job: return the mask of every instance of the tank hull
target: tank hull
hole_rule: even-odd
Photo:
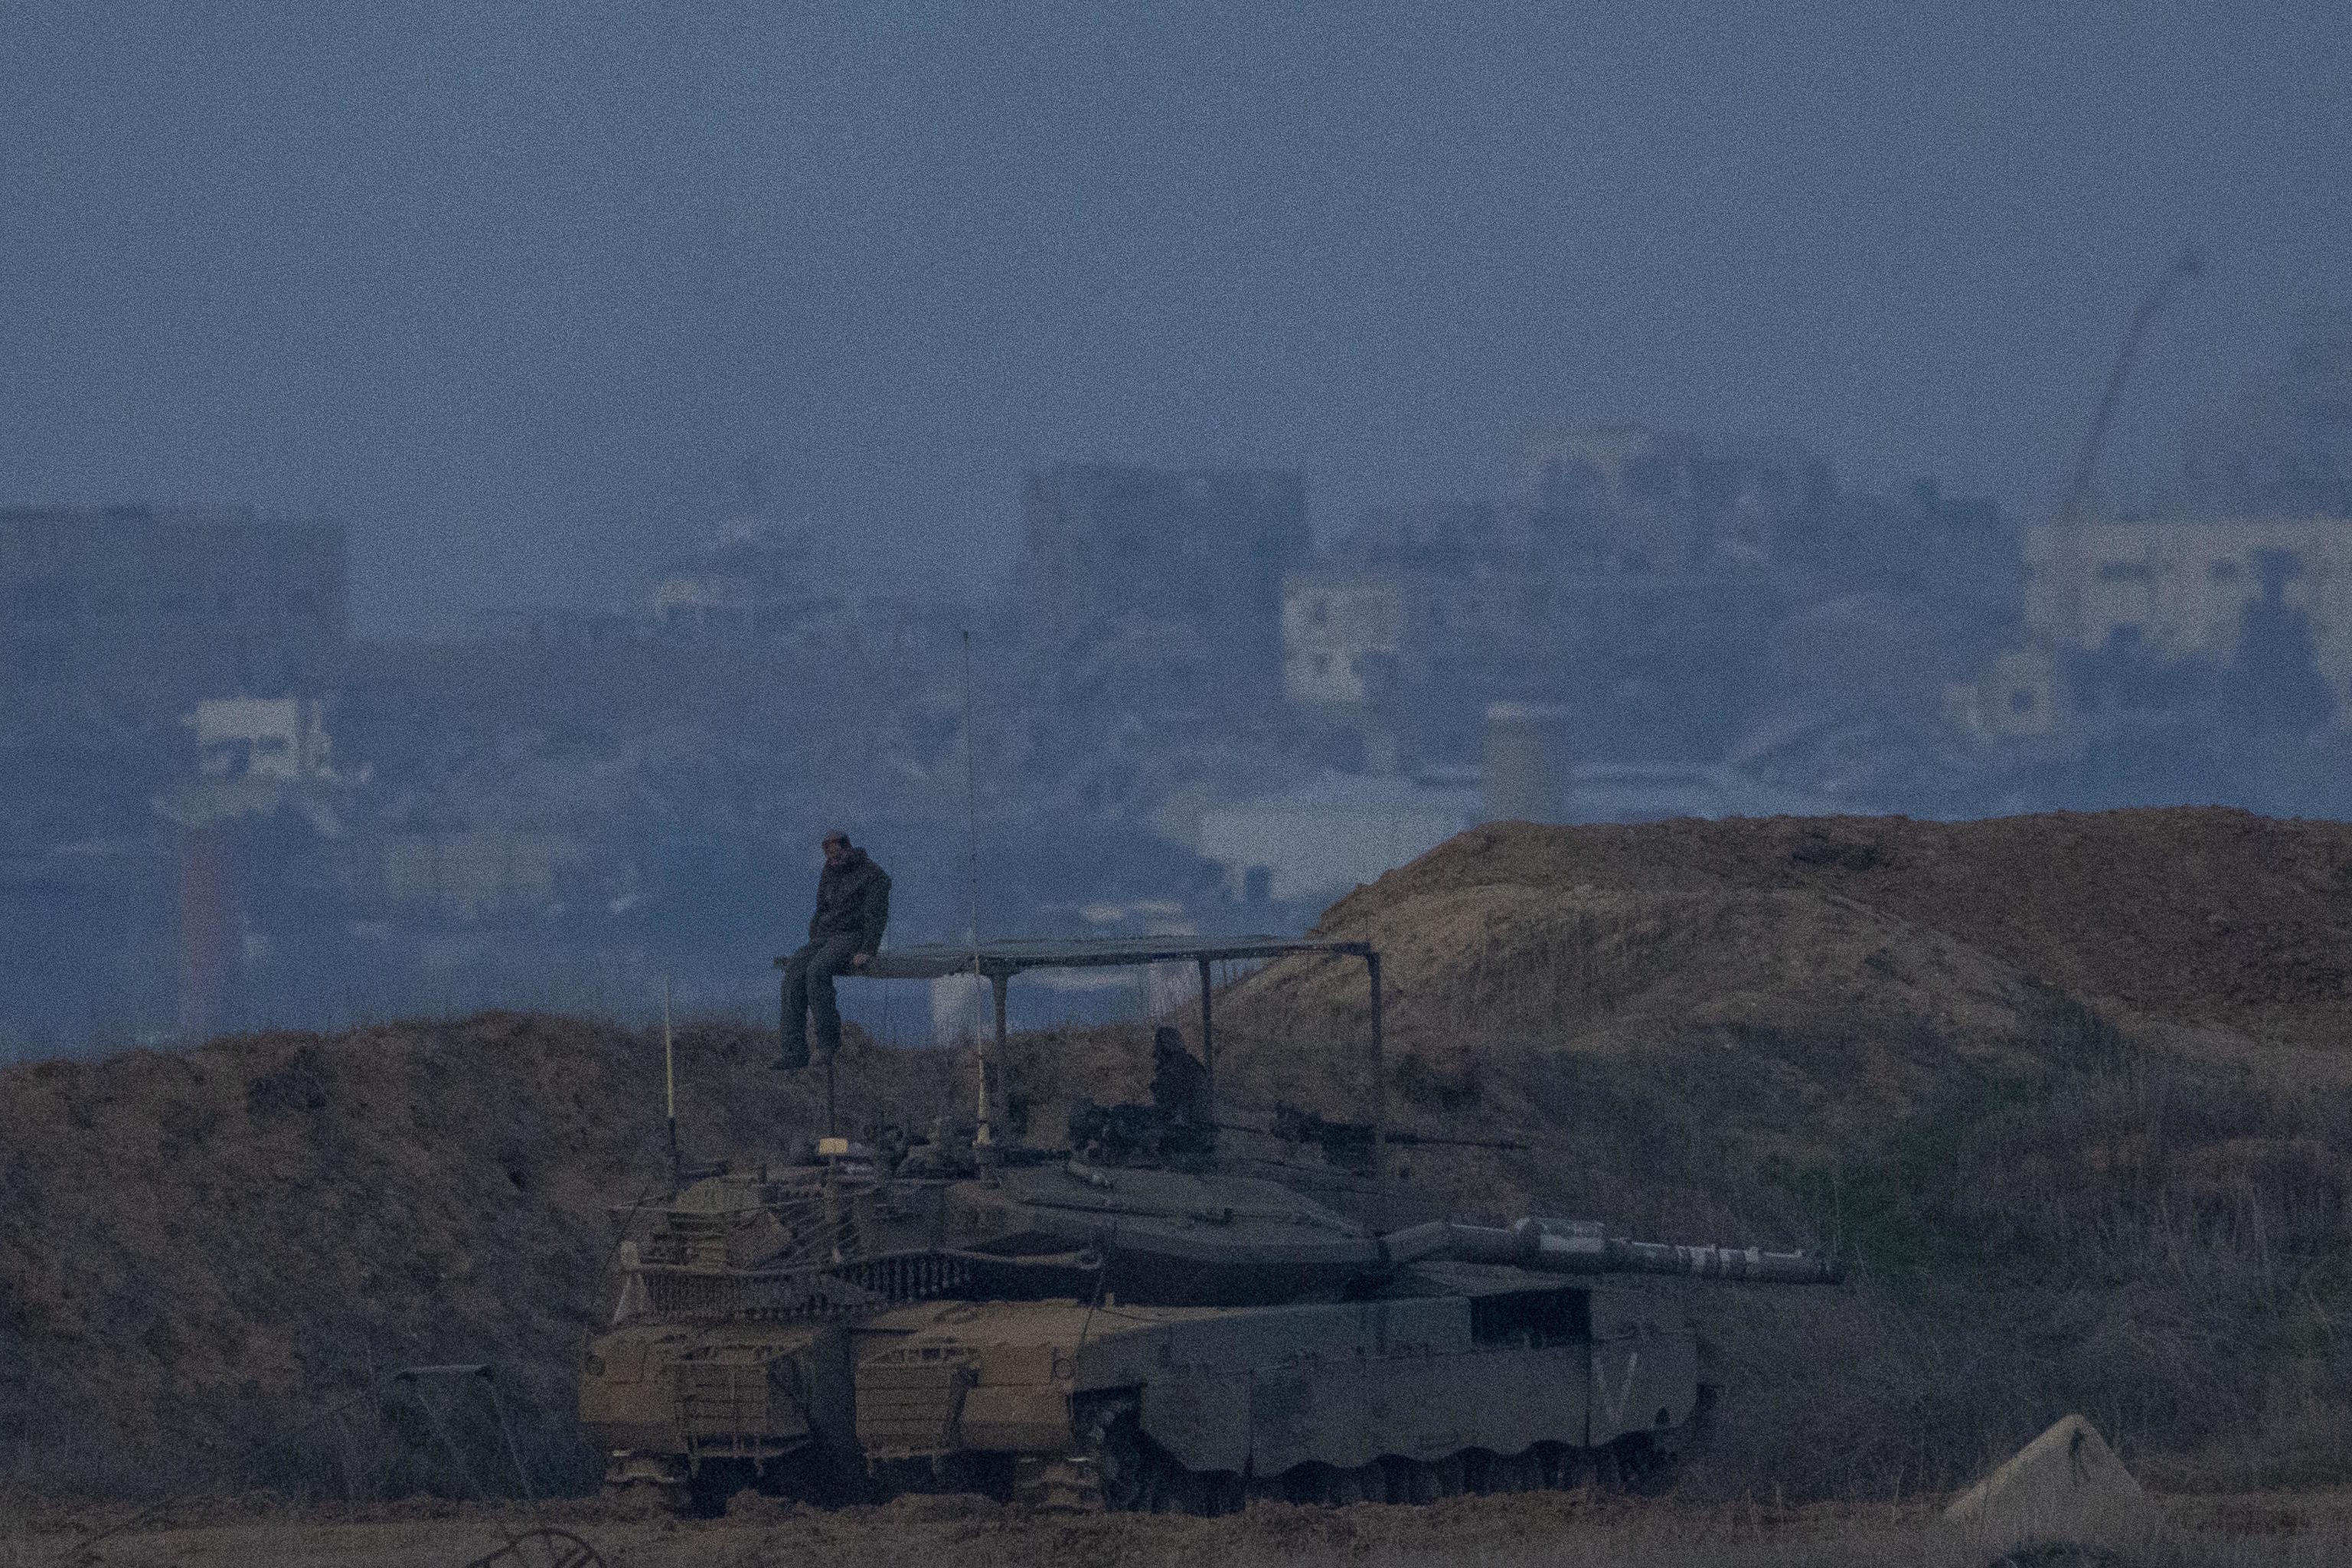
[[[583,1421],[621,1482],[656,1479],[713,1503],[740,1486],[822,1500],[862,1499],[945,1486],[1081,1508],[1173,1508],[1215,1513],[1257,1495],[1307,1500],[1414,1500],[1466,1489],[1517,1489],[1647,1472],[1670,1456],[1701,1405],[1694,1335],[1675,1302],[1639,1288],[1487,1279],[1475,1289],[1353,1302],[1244,1308],[1137,1306],[1075,1301],[929,1301],[830,1325],[625,1326],[591,1345],[583,1393]]]

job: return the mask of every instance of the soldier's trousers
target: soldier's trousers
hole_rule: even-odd
[[[790,954],[784,966],[782,994],[780,1066],[803,1066],[809,1060],[808,1026],[813,1019],[818,1060],[829,1058],[838,1048],[842,1036],[834,978],[849,968],[852,956],[858,951],[856,936],[840,935],[812,941]]]

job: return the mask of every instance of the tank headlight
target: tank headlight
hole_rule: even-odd
[[[592,1354],[586,1358],[585,1368],[587,1375],[593,1377],[601,1377],[605,1372],[605,1365],[601,1357]]]

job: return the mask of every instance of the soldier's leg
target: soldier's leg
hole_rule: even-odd
[[[817,943],[805,968],[808,1003],[814,1037],[814,1060],[827,1060],[839,1049],[841,1027],[835,988],[835,976],[848,968],[850,960],[856,949],[856,937],[840,935]]]
[[[796,1070],[809,1065],[809,1051],[806,1026],[810,999],[808,963],[818,951],[819,944],[814,942],[803,944],[788,957],[782,973],[780,1020],[780,1056],[772,1065],[776,1070]]]

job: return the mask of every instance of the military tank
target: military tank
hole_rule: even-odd
[[[1592,1222],[1530,1216],[1503,1226],[1436,1220],[1394,1227],[1341,1212],[1289,1185],[1200,1159],[1199,1112],[1187,1104],[1077,1109],[1073,1148],[1006,1147],[993,1135],[984,1066],[972,1122],[909,1149],[825,1137],[797,1161],[710,1173],[624,1216],[614,1321],[586,1348],[580,1400],[583,1426],[608,1455],[608,1483],[707,1511],[743,1487],[827,1503],[947,1489],[1061,1508],[1226,1512],[1261,1497],[1302,1502],[1422,1501],[1465,1491],[1655,1484],[1689,1437],[1706,1402],[1694,1330],[1675,1299],[1612,1277],[1648,1274],[1768,1283],[1827,1282],[1837,1271],[1814,1254],[1628,1240]],[[1374,1124],[1370,1162],[1377,1171],[1384,1131]]]

